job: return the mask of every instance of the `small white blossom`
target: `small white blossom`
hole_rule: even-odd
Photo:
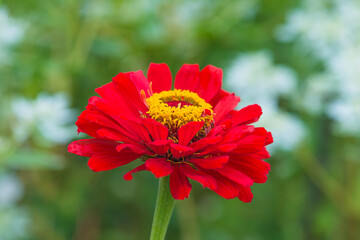
[[[294,74],[288,67],[274,65],[271,55],[266,50],[254,53],[242,54],[235,60],[233,64],[227,72],[226,76],[227,84],[237,95],[241,97],[241,101],[238,107],[241,108],[254,103],[259,104],[262,108],[264,113],[259,122],[259,125],[263,126],[270,130],[274,137],[274,144],[270,145],[269,149],[275,149],[292,150],[304,138],[304,127],[301,121],[294,116],[278,108],[278,100],[280,96],[284,96],[291,95],[295,89],[296,85],[296,79]]]
[[[306,110],[314,114],[322,113],[325,112],[329,102],[330,101],[337,97],[337,92],[338,82],[336,78],[331,74],[324,72],[326,73],[315,74],[308,78],[307,82],[303,96],[299,96],[301,103],[305,106]]]
[[[64,143],[70,140],[73,136],[74,132],[73,128],[68,126],[68,124],[74,122],[75,114],[73,110],[69,108],[69,99],[66,94],[59,93],[54,95],[40,94],[38,96],[35,100],[31,100],[23,98],[14,99],[11,105],[11,109],[15,118],[14,126],[13,126],[15,137],[19,140],[24,140],[30,136],[32,132],[37,131],[46,139],[54,143]]]
[[[360,96],[349,100],[340,98],[333,102],[332,102],[327,111],[329,116],[336,121],[336,127],[335,132],[340,135],[358,136],[360,132]]]
[[[6,9],[2,8],[0,8],[0,58],[0,62],[5,61],[9,58],[9,54],[8,47],[13,44],[15,44],[19,42],[23,36],[24,32],[24,26],[20,23],[9,17],[8,13],[7,13]]]
[[[323,62],[325,68],[323,72],[314,75],[307,79],[305,88],[303,104],[306,109],[313,113],[325,112],[330,117],[336,121],[336,125],[335,132],[340,134],[359,135],[360,131],[359,125],[360,119],[359,111],[360,91],[360,1],[354,0],[322,0],[316,1],[306,0],[300,8],[295,10],[288,16],[286,24],[277,32],[280,39],[287,40],[296,40],[303,48],[308,50],[314,57]]]
[[[233,64],[227,72],[227,82],[231,87],[236,86],[237,92],[239,93],[243,103],[252,104],[254,100],[259,101],[259,104],[268,103],[268,101],[276,101],[276,98],[280,95],[285,95],[293,91],[296,85],[296,79],[292,70],[284,66],[274,66],[271,54],[267,50],[254,53],[242,54],[233,62]]]
[[[263,113],[259,121],[254,125],[260,127],[264,127],[270,130],[273,136],[274,140],[272,144],[267,147],[270,153],[279,149],[289,151],[295,149],[299,142],[304,138],[306,134],[306,130],[304,125],[302,121],[294,115],[290,114],[275,107],[270,106],[266,105],[262,105]]]
[[[7,207],[15,205],[20,199],[23,195],[24,190],[22,185],[18,178],[14,175],[12,174],[0,173],[0,205],[4,207]]]
[[[360,27],[360,2],[355,0],[321,0],[315,1],[309,0],[305,0],[300,8],[292,11],[287,18],[286,24],[280,27],[277,32],[278,38],[285,41],[289,41],[295,39],[301,43],[303,48],[307,49],[316,57],[325,60],[335,54],[339,50],[346,46],[353,45],[359,43],[360,37],[360,33],[358,30]]]

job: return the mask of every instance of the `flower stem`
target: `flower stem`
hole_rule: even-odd
[[[158,193],[155,210],[152,227],[150,238],[150,240],[163,240],[165,237],[167,229],[172,213],[175,204],[175,200],[172,196],[170,192],[169,181],[169,176],[160,178],[159,183]]]

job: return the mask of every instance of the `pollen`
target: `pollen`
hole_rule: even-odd
[[[150,97],[146,99],[146,102],[149,107],[148,116],[157,121],[161,123],[167,127],[171,130],[175,130],[186,124],[190,122],[196,121],[200,121],[204,122],[203,130],[209,129],[213,123],[213,113],[212,106],[203,99],[199,97],[196,93],[186,90],[174,89],[176,90],[164,91],[159,93],[155,93]]]

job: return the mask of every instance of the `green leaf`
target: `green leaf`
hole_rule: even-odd
[[[55,170],[63,168],[63,163],[58,155],[51,153],[53,152],[35,150],[31,150],[21,150],[15,153],[5,160],[5,166],[11,168],[27,170],[28,169],[55,169]]]

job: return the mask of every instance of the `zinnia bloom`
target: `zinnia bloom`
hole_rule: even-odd
[[[68,146],[69,152],[90,158],[87,165],[94,171],[106,171],[129,163],[137,159],[142,164],[124,175],[124,180],[131,180],[134,173],[145,170],[151,172],[158,178],[170,175],[170,192],[175,199],[184,199],[188,197],[192,187],[189,178],[198,182],[228,200],[237,197],[244,202],[250,202],[253,196],[250,188],[254,183],[265,183],[271,165],[262,160],[270,157],[265,147],[272,142],[271,133],[260,127],[254,127],[251,123],[258,121],[262,111],[259,105],[251,105],[239,110],[233,110],[240,101],[240,98],[221,89],[222,81],[222,69],[209,65],[200,71],[198,65],[184,64],[176,75],[174,90],[172,90],[172,77],[169,67],[165,64],[153,64],[149,66],[147,79],[141,71],[124,73],[120,73],[109,83],[95,90],[100,96],[91,97],[85,111],[81,113],[76,123],[79,132],[83,132],[94,138],[75,141]]]

